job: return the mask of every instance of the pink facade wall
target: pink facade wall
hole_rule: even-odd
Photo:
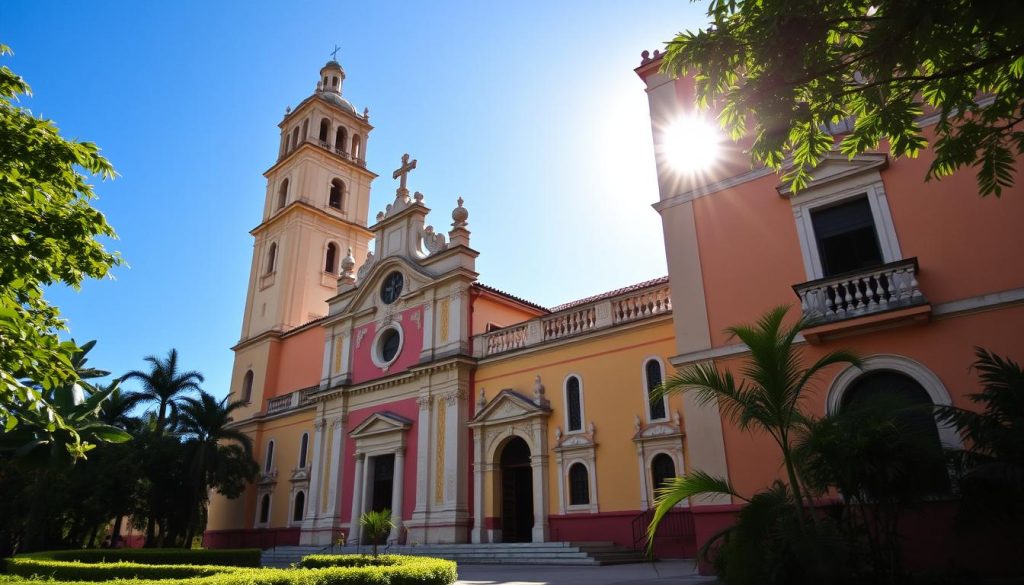
[[[423,306],[417,306],[400,313],[400,324],[402,328],[403,340],[398,357],[386,370],[378,367],[374,364],[371,355],[377,330],[376,323],[369,323],[355,328],[352,333],[357,342],[352,352],[352,383],[357,384],[403,371],[417,363],[423,346]]]
[[[416,423],[406,432],[406,446],[404,462],[402,519],[411,519],[416,502],[416,467],[418,435]],[[344,449],[345,464],[342,476],[339,498],[342,522],[351,522],[352,499],[355,480],[355,441],[346,438]],[[350,412],[346,428],[354,429],[374,413],[389,411],[413,421],[418,421],[419,409],[414,398],[409,398],[373,407],[357,410]]]

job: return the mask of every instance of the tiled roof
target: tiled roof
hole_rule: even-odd
[[[658,278],[645,281],[596,295],[577,300],[558,305],[551,308],[551,312],[557,312],[581,305],[600,300],[614,297],[654,286],[665,284],[669,282],[669,276],[664,276]]]
[[[503,296],[514,301],[537,309],[544,312],[550,312],[547,308],[517,296],[511,294],[490,286],[477,282],[472,285],[474,286],[497,295]]]

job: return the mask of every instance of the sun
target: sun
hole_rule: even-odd
[[[712,122],[702,116],[688,115],[678,118],[666,126],[662,136],[661,147],[663,157],[672,168],[680,173],[691,174],[708,170],[718,159],[722,135]]]

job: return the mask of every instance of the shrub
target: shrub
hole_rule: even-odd
[[[450,585],[457,579],[456,564],[452,561],[423,557],[392,555],[373,557],[354,555],[315,555],[304,558],[297,569],[248,568],[202,565],[173,566],[136,563],[105,563],[71,562],[43,558],[38,553],[9,560],[18,572],[14,575],[0,576],[0,583],[7,585],[95,585],[100,580],[112,585]],[[60,551],[64,553],[93,552],[89,551]],[[46,579],[52,575],[56,580]]]
[[[127,562],[95,562],[63,561],[38,558],[17,557],[6,560],[6,573],[26,577],[38,576],[63,581],[104,581],[123,578],[156,579],[184,579],[221,574],[238,570],[234,567],[210,565],[184,565],[170,564],[162,565]]]
[[[25,558],[46,559],[58,561],[79,561],[83,563],[104,563],[124,562],[161,565],[174,564],[231,566],[238,567],[260,567],[261,551],[257,549],[125,549],[92,549],[49,551],[20,555],[16,558]]]

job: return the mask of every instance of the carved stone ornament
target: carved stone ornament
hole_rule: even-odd
[[[431,254],[437,253],[446,249],[447,245],[444,234],[440,233],[435,233],[433,226],[428,226],[420,233],[423,244],[423,247]]]
[[[364,263],[357,272],[357,278],[360,282],[364,280],[366,276],[370,271],[375,261],[375,258],[372,250],[368,251],[366,259]]]
[[[326,420],[322,419],[319,419],[314,422],[314,429],[317,431],[322,431],[326,426]]]
[[[429,395],[420,395],[416,400],[417,404],[421,410],[426,410],[430,407],[431,399]]]
[[[466,390],[462,389],[454,390],[449,392],[444,395],[444,399],[447,405],[451,406],[455,404],[460,400],[466,399],[467,394]]]

